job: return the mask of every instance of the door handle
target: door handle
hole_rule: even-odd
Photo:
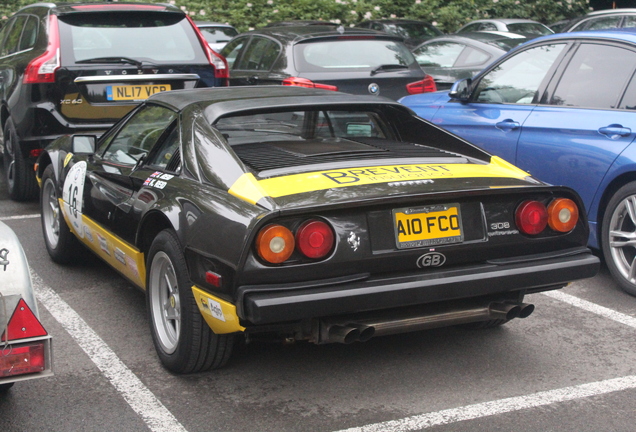
[[[506,119],[502,121],[495,124],[496,128],[505,132],[519,128],[520,126],[519,122],[514,121],[511,119]]]
[[[599,133],[611,139],[616,140],[622,137],[628,137],[631,133],[631,129],[623,126],[619,124],[611,124],[611,125],[597,129]]]
[[[254,84],[258,83],[259,79],[259,77],[257,76],[252,76],[247,78],[248,83],[253,84]]]

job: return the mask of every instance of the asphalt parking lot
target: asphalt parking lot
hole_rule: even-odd
[[[621,291],[604,268],[598,276],[548,294],[535,294],[526,299],[537,306],[532,316],[492,330],[474,331],[456,327],[373,339],[363,344],[317,346],[306,344],[287,345],[256,343],[241,347],[226,368],[188,376],[174,376],[162,368],[154,351],[147,322],[144,296],[99,260],[89,255],[80,263],[65,268],[50,261],[43,244],[37,203],[14,203],[7,198],[6,185],[0,183],[0,218],[18,233],[30,263],[44,325],[53,336],[55,377],[17,383],[0,401],[0,431],[46,430],[55,431],[83,430],[224,431],[510,431],[633,431],[636,420],[632,403],[636,397],[636,300]]]

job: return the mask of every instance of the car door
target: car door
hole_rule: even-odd
[[[137,202],[144,187],[150,186],[159,191],[165,187],[165,181],[172,179],[173,175],[164,178],[164,172],[157,172],[157,167],[153,166],[158,154],[158,147],[164,142],[174,128],[177,121],[177,113],[164,107],[155,105],[145,105],[138,110],[117,130],[105,137],[100,144],[100,151],[88,161],[83,197],[84,201],[83,209],[84,215],[101,225],[109,232],[132,244],[141,215]],[[175,151],[164,153],[164,160],[166,154],[172,155]]]
[[[535,107],[540,96],[547,85],[565,51],[567,43],[547,43],[520,51],[496,64],[472,84],[472,94],[467,102],[452,101],[442,106],[430,120],[442,127],[511,162],[516,161],[517,142],[524,122]]]
[[[551,85],[548,91],[549,98],[548,103],[535,108],[524,123],[519,140],[516,164],[543,181],[558,185],[565,185],[573,188],[580,194],[588,210],[604,176],[616,158],[634,139],[636,132],[636,115],[632,107],[625,109],[628,105],[633,105],[634,101],[624,102],[621,110],[621,98],[636,69],[636,51],[623,46],[599,42],[584,42],[577,47],[559,80]]]
[[[241,85],[269,85],[271,84],[280,85],[286,76],[276,72],[271,71],[272,67],[279,56],[281,52],[281,45],[276,41],[263,36],[253,35],[249,42],[240,48],[240,52],[237,56],[231,67],[230,74],[230,85],[234,86]]]

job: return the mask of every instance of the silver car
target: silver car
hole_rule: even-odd
[[[0,221],[0,393],[7,391],[15,382],[52,375],[52,362],[51,337],[41,324],[26,256],[16,234],[5,224]]]

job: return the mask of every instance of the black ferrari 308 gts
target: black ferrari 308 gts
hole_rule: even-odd
[[[78,134],[57,139],[40,157],[36,168],[41,189],[42,226],[48,252],[56,263],[70,262],[84,245],[146,293],[153,339],[161,361],[169,370],[183,374],[219,367],[228,362],[235,339],[263,336],[318,343],[366,341],[370,337],[458,324],[490,328],[530,314],[535,306],[523,302],[526,294],[561,288],[571,281],[596,275],[600,262],[587,248],[588,229],[579,196],[568,188],[547,185],[501,159],[491,155],[415,116],[411,110],[389,99],[294,87],[269,86],[173,91],[152,96],[100,137]]]

